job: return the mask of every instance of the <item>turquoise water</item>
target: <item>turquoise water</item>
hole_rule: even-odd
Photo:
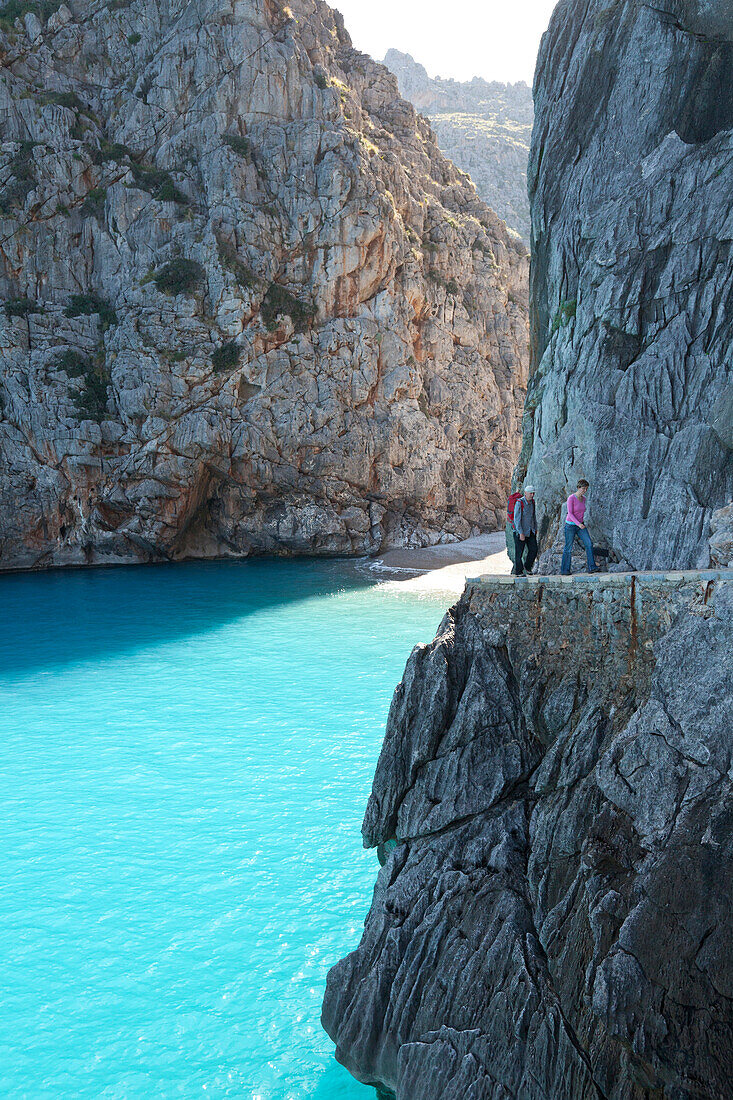
[[[374,1100],[374,1091],[359,1085],[333,1060],[333,1047],[318,1023],[327,968],[358,942],[375,875],[376,856],[361,849],[360,826],[392,692],[413,644],[433,637],[443,605],[377,589],[349,563],[256,562],[73,572],[0,578],[0,795],[2,802],[0,868],[0,1095],[16,1097],[244,1097],[249,1100]]]

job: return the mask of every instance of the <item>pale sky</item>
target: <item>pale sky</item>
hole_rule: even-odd
[[[328,0],[343,14],[346,26],[356,47],[381,61],[390,46],[408,53],[427,68],[429,75],[468,80],[475,76],[506,82],[524,80],[531,85],[540,38],[546,28],[556,0],[414,0]]]

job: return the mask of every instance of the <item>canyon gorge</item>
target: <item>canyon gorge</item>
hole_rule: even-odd
[[[401,94],[429,119],[441,149],[457,166],[469,174],[482,198],[528,244],[530,237],[530,217],[527,190],[527,169],[533,118],[532,89],[522,81],[509,84],[477,78],[467,81],[429,77],[424,67],[407,54],[391,48],[384,57],[384,64],[397,76]]]

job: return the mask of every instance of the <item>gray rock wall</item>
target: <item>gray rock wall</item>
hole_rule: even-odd
[[[527,254],[439,150],[427,125],[399,95],[393,75],[353,48],[339,16],[319,0],[165,1],[132,0],[99,6],[79,1],[45,18],[0,19],[0,568],[258,553],[363,553],[394,545],[423,545],[500,526],[517,443],[527,361]]]
[[[731,399],[733,202],[729,185],[733,133],[733,16],[729,4],[673,2],[660,6],[623,0],[560,0],[542,42],[535,82],[535,118],[529,174],[532,215],[532,364],[518,481],[526,476],[538,487],[540,527],[546,549],[559,541],[560,505],[581,475],[590,480],[589,511],[593,541],[610,549],[619,568],[676,568],[706,565],[712,513],[729,502],[733,493],[733,427]],[[539,564],[549,566],[558,559],[548,554]]]
[[[357,1077],[405,1100],[639,1100],[729,1097],[733,1044],[733,974],[729,947],[733,930],[733,582],[728,574],[705,573],[577,579],[489,579],[470,585],[429,646],[416,647],[394,699],[363,829],[365,845],[380,847],[382,866],[360,946],[329,974],[322,1019],[342,1061]]]

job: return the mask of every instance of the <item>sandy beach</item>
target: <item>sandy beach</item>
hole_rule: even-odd
[[[502,531],[471,538],[460,542],[414,550],[402,549],[388,551],[371,563],[371,568],[385,572],[384,584],[400,591],[428,594],[439,594],[460,595],[465,585],[466,577],[484,574],[508,575],[511,570],[511,563],[506,552],[505,536]]]

